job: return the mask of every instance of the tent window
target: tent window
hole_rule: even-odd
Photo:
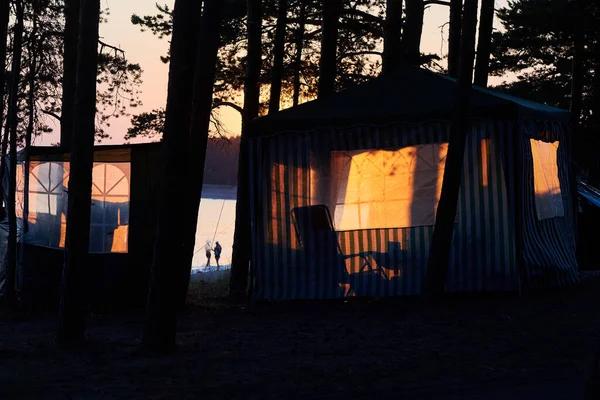
[[[535,201],[537,216],[539,220],[564,216],[564,211],[558,171],[557,154],[559,142],[549,143],[533,139],[530,140],[533,161]]]
[[[126,253],[128,249],[128,230],[130,181],[130,163],[94,163],[92,182],[92,198],[89,251],[93,253]],[[54,248],[64,248],[66,235],[66,218],[68,198],[69,162],[32,162],[30,172],[28,230],[27,243]],[[24,186],[20,178],[17,189],[17,200],[20,217],[24,216],[22,209]]]
[[[397,228],[433,225],[441,191],[447,148],[447,143],[411,146],[393,150],[370,150],[332,153],[332,187],[334,191],[331,199],[336,229],[343,230],[389,228]]]

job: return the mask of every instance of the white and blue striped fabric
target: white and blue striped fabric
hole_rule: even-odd
[[[336,247],[326,238],[314,234],[309,243],[301,243],[296,233],[291,212],[293,208],[318,204],[320,186],[329,184],[322,180],[317,156],[335,151],[394,149],[423,144],[449,142],[450,121],[429,121],[422,123],[400,123],[383,126],[357,126],[346,128],[325,128],[307,132],[290,131],[249,139],[250,157],[252,233],[251,292],[258,299],[314,299],[350,296],[395,296],[419,294],[424,278],[433,230],[433,226],[360,230],[336,232]],[[532,121],[499,120],[495,121],[473,121],[468,135],[452,250],[446,285],[446,292],[483,291],[510,291],[525,288],[548,288],[578,282],[568,159],[568,127],[562,124],[549,124]],[[564,216],[539,221],[536,216],[533,187],[533,167],[529,138],[561,143],[558,153],[559,177],[565,211]]]

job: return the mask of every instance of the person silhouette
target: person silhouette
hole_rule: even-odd
[[[214,253],[217,266],[217,271],[219,268],[219,261],[222,250],[222,248],[218,241],[217,241],[214,249]]]
[[[211,245],[209,241],[206,241],[205,249],[206,253],[205,252],[207,259],[206,267],[208,267],[210,266],[211,256]]]

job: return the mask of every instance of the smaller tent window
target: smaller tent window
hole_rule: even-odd
[[[530,139],[532,153],[534,174],[534,187],[536,211],[538,219],[542,220],[551,218],[564,216],[564,211],[558,170],[557,153],[560,142],[549,143],[533,139]]]

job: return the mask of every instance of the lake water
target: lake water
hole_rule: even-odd
[[[220,263],[222,267],[229,268],[231,263],[232,250],[235,224],[235,214],[237,186],[211,185],[204,185],[202,197],[199,210],[196,237],[196,242],[192,266],[192,271],[197,272],[214,269],[216,266],[213,253],[210,264],[213,268],[206,268],[206,261],[205,248],[206,242],[210,242],[213,249],[217,240],[220,244],[222,248]]]

